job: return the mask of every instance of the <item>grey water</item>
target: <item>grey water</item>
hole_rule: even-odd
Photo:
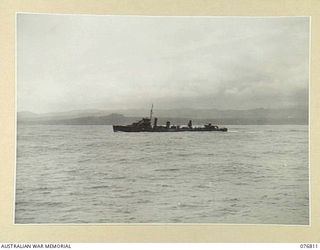
[[[17,131],[16,191],[15,200],[15,223],[205,223],[256,224],[279,224],[309,225],[309,203],[308,126],[298,125],[228,126],[229,132],[133,133],[113,133],[112,126],[19,125]]]

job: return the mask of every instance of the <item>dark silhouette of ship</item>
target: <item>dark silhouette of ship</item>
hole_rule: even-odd
[[[158,120],[155,116],[154,121],[152,126],[151,124],[153,112],[153,104],[150,113],[150,118],[143,118],[139,121],[131,124],[132,125],[113,125],[113,131],[116,132],[171,132],[181,132],[188,131],[192,132],[199,131],[217,131],[226,132],[229,130],[225,127],[221,128],[216,125],[212,125],[211,123],[207,124],[202,127],[194,127],[192,124],[192,120],[189,121],[187,126],[171,125],[170,126],[170,121],[167,121],[165,126],[158,125],[157,122]]]

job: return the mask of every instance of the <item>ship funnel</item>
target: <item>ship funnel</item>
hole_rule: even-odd
[[[157,122],[158,118],[155,117],[154,120],[153,128],[156,128],[157,126]]]
[[[169,129],[170,127],[170,121],[167,121],[166,124],[166,128]]]

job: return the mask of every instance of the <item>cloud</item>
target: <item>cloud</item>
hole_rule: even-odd
[[[19,14],[17,27],[18,39],[18,109],[39,112],[59,111],[68,109],[103,108],[108,109],[133,107],[140,108],[148,106],[153,102],[162,107],[250,108],[267,107],[281,107],[299,105],[307,105],[309,54],[309,19],[304,17],[255,18],[177,17],[86,16],[78,15],[47,15]]]

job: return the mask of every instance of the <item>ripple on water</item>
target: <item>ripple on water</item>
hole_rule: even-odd
[[[180,134],[136,133],[113,133],[110,126],[22,126],[18,125],[15,219],[16,223],[112,223],[204,223],[244,223],[309,224],[308,149],[308,126],[230,126],[229,133],[186,133]]]

